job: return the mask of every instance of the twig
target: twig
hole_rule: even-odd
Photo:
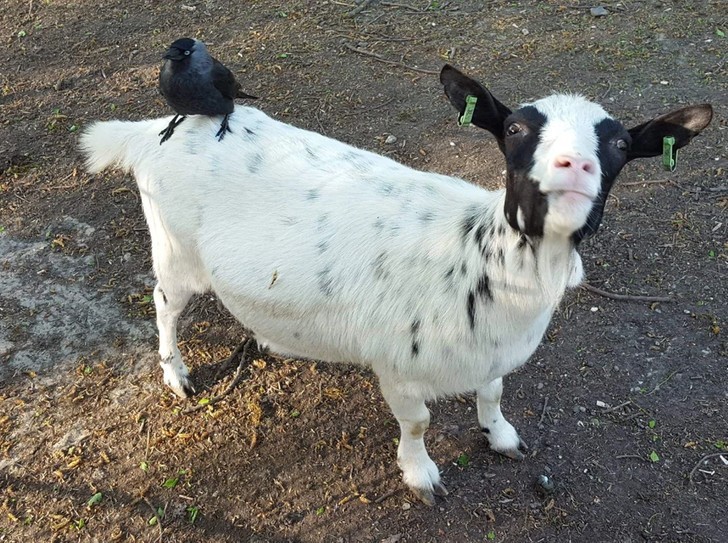
[[[627,406],[633,403],[630,399],[627,401],[622,403],[616,406],[606,409],[601,412],[601,414],[605,414],[610,413]]]
[[[425,11],[416,7],[404,4],[392,2],[382,2],[381,4],[382,6],[400,8],[409,10],[414,12],[421,13]]]
[[[232,391],[237,385],[241,379],[247,356],[247,352],[249,345],[253,342],[253,338],[247,338],[237,347],[224,363],[227,364],[233,360],[242,351],[240,355],[240,360],[234,377],[232,381],[224,391],[220,394],[210,398],[208,402],[191,407],[181,411],[184,414],[190,414],[201,410],[220,401]]]
[[[394,490],[387,492],[373,501],[376,505],[382,502],[397,493],[400,490]]]
[[[657,302],[674,302],[673,298],[668,297],[633,295],[626,295],[608,292],[587,283],[582,283],[581,288],[588,291],[610,299],[621,301]]]
[[[643,457],[639,455],[635,454],[627,454],[623,455],[619,455],[615,457],[616,459],[635,458],[639,459],[643,459]]]
[[[347,113],[340,115],[340,117],[347,117],[357,115],[364,113],[369,112],[380,109],[388,105],[393,102],[396,98],[392,98],[378,105],[368,108],[357,110]]]
[[[674,181],[671,179],[658,179],[656,180],[649,180],[629,182],[620,183],[620,186],[636,186],[652,184],[662,184],[671,183]]]
[[[158,514],[157,510],[145,496],[140,497],[149,507],[152,511],[156,520],[157,525],[159,529],[159,535],[157,541],[162,542],[163,534],[163,529],[161,519]]]
[[[368,7],[375,0],[363,0],[361,4],[350,11],[347,15],[350,17],[354,17],[360,13]]]
[[[679,370],[674,370],[676,371],[671,372],[666,378],[655,386],[652,391],[649,392],[644,395],[648,396],[659,390],[661,386],[669,381]]]
[[[431,75],[436,75],[440,73],[438,71],[428,70],[418,68],[409,66],[401,62],[392,61],[384,58],[377,54],[356,47],[346,42],[345,47],[350,50],[359,54],[373,58],[381,62],[408,70]]]
[[[544,398],[544,402],[542,411],[541,416],[539,420],[538,425],[540,425],[543,423],[547,410],[548,402],[549,398],[550,397],[546,396]]]
[[[699,468],[704,461],[712,457],[720,456],[726,454],[725,452],[721,452],[715,453],[708,454],[702,457],[699,462],[695,465],[689,474],[688,478],[690,483],[693,483],[693,477],[695,473]]]

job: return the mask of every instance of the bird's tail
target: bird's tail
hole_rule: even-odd
[[[91,173],[97,173],[112,166],[117,166],[126,171],[131,170],[150,145],[158,147],[158,138],[159,124],[152,121],[131,122],[127,121],[102,121],[91,124],[81,135],[79,145],[81,152],[85,157],[86,168]]]

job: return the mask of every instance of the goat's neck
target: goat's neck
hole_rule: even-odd
[[[490,277],[494,290],[501,289],[512,297],[522,298],[523,303],[527,305],[534,303],[539,305],[554,306],[558,303],[568,285],[579,281],[581,274],[581,264],[573,242],[570,237],[547,235],[539,237],[528,237],[510,226],[503,213],[501,204],[491,216],[483,216],[476,226],[475,232],[480,225],[493,225],[492,235],[485,238],[478,245],[483,271]]]

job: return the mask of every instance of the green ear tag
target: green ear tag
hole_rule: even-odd
[[[678,150],[674,148],[675,138],[671,136],[667,136],[663,138],[663,165],[666,170],[673,172],[676,168],[677,160],[677,156]]]
[[[463,114],[458,120],[458,126],[467,126],[471,124],[473,114],[477,101],[477,96],[468,95],[466,98],[466,106]]]

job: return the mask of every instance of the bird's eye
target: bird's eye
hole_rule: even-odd
[[[191,53],[191,51],[187,50],[185,50],[184,53],[185,56],[189,56]]]
[[[619,139],[616,143],[617,148],[623,151],[625,151],[628,149],[629,145],[627,141],[623,139]]]
[[[508,136],[512,136],[522,131],[522,126],[517,123],[513,123],[508,126],[508,127],[506,131],[506,135]]]

